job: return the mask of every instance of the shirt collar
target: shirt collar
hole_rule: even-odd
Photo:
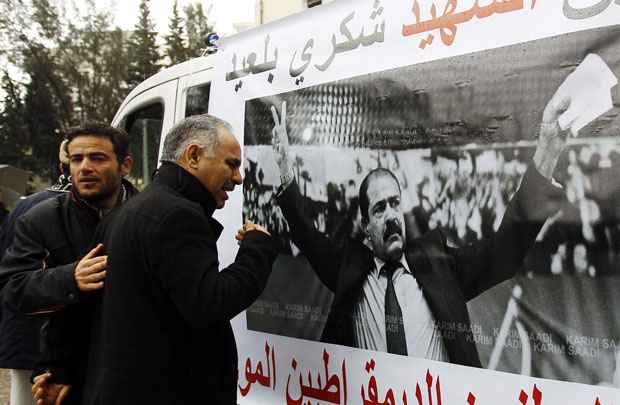
[[[378,278],[380,274],[380,270],[382,269],[385,264],[385,261],[384,261],[379,258],[373,255],[375,266],[373,270],[373,274]],[[407,273],[412,273],[410,269],[406,260],[404,252],[403,253],[399,262],[401,263]]]

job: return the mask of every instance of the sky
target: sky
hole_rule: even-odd
[[[207,11],[211,8],[210,16],[215,24],[216,31],[222,35],[233,34],[233,23],[248,22],[254,21],[255,9],[255,0],[205,0],[201,1],[193,0],[178,0],[178,7],[182,14],[183,7],[191,2],[196,3],[201,2],[204,10]],[[115,18],[115,23],[123,29],[129,30],[133,28],[138,18],[140,0],[116,0],[112,7]],[[174,0],[151,0],[150,5],[151,15],[156,25],[157,31],[163,34],[167,33],[168,29],[169,18],[171,14]]]

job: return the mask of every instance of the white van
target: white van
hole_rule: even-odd
[[[209,105],[210,84],[214,74],[214,56],[206,56],[187,61],[163,70],[141,83],[126,97],[116,114],[112,123],[116,127],[121,127],[130,135],[131,143],[131,150],[134,157],[134,166],[132,173],[137,186],[143,187],[150,183],[152,173],[156,169],[161,145],[162,135],[167,133],[174,123],[188,116],[206,113]]]

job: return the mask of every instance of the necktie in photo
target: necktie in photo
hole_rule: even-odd
[[[387,286],[385,296],[385,323],[386,329],[387,351],[394,354],[407,355],[407,349],[402,312],[396,294],[392,278],[395,270],[402,267],[401,263],[398,262],[394,263],[388,263],[382,267],[387,277]]]

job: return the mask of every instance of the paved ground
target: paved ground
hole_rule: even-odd
[[[7,405],[9,402],[10,380],[10,378],[8,370],[0,369],[0,405]]]

